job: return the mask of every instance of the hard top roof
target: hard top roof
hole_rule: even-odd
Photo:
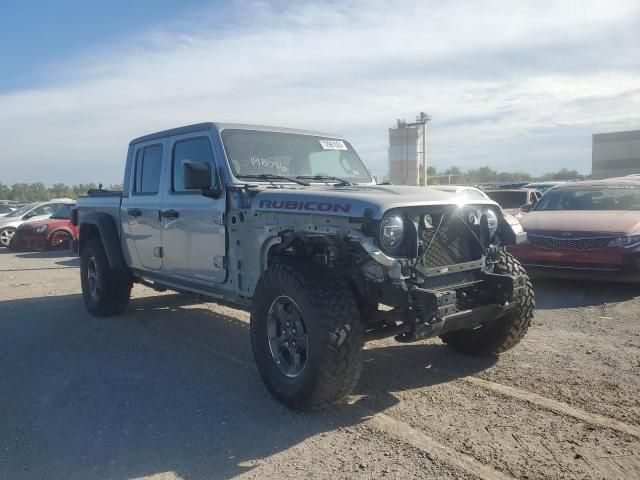
[[[214,128],[220,131],[227,129],[237,129],[259,131],[267,131],[274,132],[316,136],[332,138],[343,139],[344,136],[323,132],[272,126],[245,124],[233,123],[205,122],[175,128],[153,133],[136,138],[131,141],[130,145],[169,136],[186,134]]]
[[[496,189],[498,188],[490,189],[486,189],[482,190],[486,193],[501,192],[524,192],[528,193],[532,191],[537,191],[537,189],[533,188],[526,188],[522,187],[524,188],[503,189]]]
[[[625,177],[617,177],[599,180],[590,180],[574,182],[570,182],[566,184],[555,187],[555,189],[580,188],[581,187],[604,186],[611,185],[621,185],[640,186],[640,178],[627,176]]]

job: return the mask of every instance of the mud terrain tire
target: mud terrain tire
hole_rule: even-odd
[[[110,267],[101,239],[94,238],[87,241],[81,256],[81,283],[84,301],[90,313],[96,316],[104,317],[118,314],[125,310],[128,304],[133,283],[130,271],[126,268],[116,269]]]
[[[273,260],[258,282],[251,310],[251,341],[257,367],[269,391],[284,404],[295,409],[320,409],[340,400],[351,392],[358,382],[363,367],[363,329],[356,301],[346,282],[331,269],[303,260],[284,257]],[[283,372],[282,357],[273,353],[281,343],[273,338],[273,322],[281,322],[277,315],[284,315],[288,320],[294,307],[295,318],[303,320],[306,350],[304,367],[294,375]],[[289,312],[282,314],[273,313],[282,308],[278,302],[285,302]],[[275,328],[284,335],[284,324],[281,329]]]
[[[449,347],[461,353],[471,355],[496,355],[512,348],[520,342],[530,325],[533,316],[535,305],[533,288],[530,280],[527,275],[524,291],[518,298],[516,302],[518,307],[511,313],[477,330],[459,330],[445,334],[441,338]],[[518,261],[509,253],[501,251],[499,262],[496,266],[496,273],[519,275],[526,275],[526,271]]]

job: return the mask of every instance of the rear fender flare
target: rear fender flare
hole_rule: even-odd
[[[89,226],[93,226],[97,228],[105,250],[110,267],[118,269],[125,267],[125,263],[120,244],[120,237],[115,223],[110,215],[102,213],[92,212],[82,217],[79,232],[79,253],[81,256],[88,236]]]

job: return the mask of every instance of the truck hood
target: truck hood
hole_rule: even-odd
[[[467,201],[453,193],[422,187],[387,185],[365,185],[343,186],[321,185],[314,184],[308,187],[300,186],[280,188],[268,188],[257,193],[252,202],[252,209],[262,211],[275,211],[308,213],[354,217],[368,217],[376,219],[381,219],[385,212],[393,208],[429,205],[457,205],[465,203],[498,206],[491,200],[479,200]]]
[[[521,223],[527,233],[558,232],[584,232],[614,234],[633,234],[640,233],[640,212],[636,211],[534,211],[522,216]]]

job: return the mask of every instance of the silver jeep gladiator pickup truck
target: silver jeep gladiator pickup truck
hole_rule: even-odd
[[[78,226],[82,293],[89,312],[102,317],[122,312],[127,306],[134,282],[161,290],[170,289],[250,309],[251,341],[257,367],[268,389],[279,400],[295,408],[322,408],[348,395],[358,381],[363,364],[362,346],[367,340],[391,337],[402,343],[438,336],[454,350],[473,355],[496,355],[516,345],[529,327],[535,306],[532,286],[522,266],[503,248],[526,239],[520,224],[489,199],[471,200],[426,187],[377,185],[349,141],[337,135],[270,127],[213,123],[202,123],[139,137],[129,144],[122,192],[93,191],[79,199],[72,219]]]

